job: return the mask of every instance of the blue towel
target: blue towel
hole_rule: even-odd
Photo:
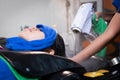
[[[46,38],[39,40],[28,41],[22,38],[18,37],[7,38],[6,43],[6,47],[11,50],[18,51],[29,51],[42,50],[49,47],[53,45],[56,39],[57,34],[55,30],[48,26],[42,25],[43,24],[39,24],[35,26],[42,31],[43,33],[44,31],[45,37]]]

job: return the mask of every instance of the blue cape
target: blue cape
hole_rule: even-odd
[[[0,80],[16,80],[15,76],[13,74],[10,70],[6,63],[1,59],[0,60]]]

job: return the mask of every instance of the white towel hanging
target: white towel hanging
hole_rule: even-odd
[[[93,3],[85,3],[83,4],[82,4],[78,10],[78,11],[75,17],[71,26],[71,28],[73,31],[76,30],[80,32],[90,34],[90,32],[92,25],[92,17],[94,13],[93,7]]]

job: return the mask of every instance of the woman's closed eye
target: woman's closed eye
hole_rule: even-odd
[[[18,36],[25,39],[29,41],[34,40],[38,40],[46,38],[45,37],[44,33],[40,30],[35,27],[32,27],[24,29],[22,32],[20,32]]]

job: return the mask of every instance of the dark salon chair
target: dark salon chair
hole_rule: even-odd
[[[80,79],[86,71],[80,64],[77,64],[77,63],[70,60],[64,57],[53,55],[47,54],[44,52],[23,52],[7,51],[0,51],[0,55],[2,55],[14,68],[18,73],[25,77],[32,78],[40,78],[40,80],[80,80]],[[28,70],[29,68],[29,72]]]
[[[69,71],[61,71],[56,73],[43,77],[42,80],[80,80],[80,76],[76,73]]]

